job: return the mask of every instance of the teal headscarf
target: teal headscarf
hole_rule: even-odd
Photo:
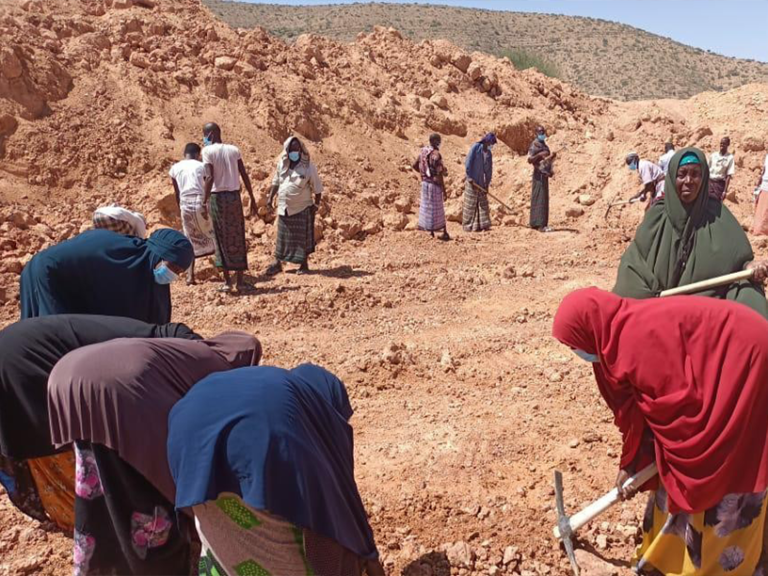
[[[650,208],[638,229],[634,240],[622,257],[614,292],[620,296],[636,298],[647,298],[656,296],[663,290],[712,278],[741,270],[754,256],[746,234],[728,208],[708,195],[709,170],[705,155],[700,149],[690,147],[677,151],[670,161],[664,188],[664,198]],[[768,306],[762,288],[747,280],[698,294],[737,301],[749,306],[768,319]],[[689,205],[683,204],[678,195],[675,182],[678,170],[684,157],[694,156],[702,168],[702,185],[696,200]]]

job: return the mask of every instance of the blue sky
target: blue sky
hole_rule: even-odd
[[[768,62],[768,0],[446,0],[439,2],[421,1],[425,3],[502,10],[549,13],[598,18],[620,22],[694,46],[729,56],[753,59]],[[353,3],[353,0],[245,0],[256,3],[307,5]],[[402,0],[382,0],[391,3],[397,3]],[[409,0],[411,4],[420,0]]]

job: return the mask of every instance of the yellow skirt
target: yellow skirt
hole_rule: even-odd
[[[651,493],[643,522],[643,540],[641,546],[637,549],[633,563],[638,574],[657,576],[761,576],[765,574],[763,564],[766,559],[763,553],[764,532],[766,516],[766,492],[751,494],[729,494],[717,505],[703,512],[692,514],[669,514],[667,506],[667,495],[663,488]]]

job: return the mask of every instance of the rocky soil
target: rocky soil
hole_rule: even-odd
[[[258,191],[259,217],[248,221],[249,256],[256,293],[240,297],[217,294],[215,269],[203,262],[198,286],[174,285],[174,316],[208,335],[230,327],[254,331],[263,340],[266,363],[287,366],[312,360],[336,372],[347,384],[354,405],[358,480],[390,575],[566,574],[569,566],[550,533],[555,520],[552,473],[557,468],[565,474],[567,508],[573,511],[611,486],[621,442],[586,365],[550,338],[551,319],[562,296],[588,284],[611,288],[618,260],[643,213],[638,206],[604,212],[611,199],[629,196],[641,187],[622,162],[629,149],[655,159],[667,138],[713,150],[723,133],[730,134],[738,158],[729,205],[746,227],[752,219],[751,193],[764,157],[768,130],[768,86],[755,84],[722,94],[706,93],[693,99],[622,103],[592,98],[568,86],[478,53],[469,54],[444,41],[411,43],[394,30],[380,28],[348,45],[309,35],[289,46],[261,31],[234,31],[216,20],[195,0],[30,1],[1,3],[0,29],[6,41],[0,49],[0,326],[18,317],[18,275],[34,252],[86,230],[94,207],[113,200],[144,212],[151,226],[180,226],[166,172],[188,141],[200,141],[203,122],[219,121],[227,140],[239,145]],[[287,273],[271,279],[261,274],[270,261],[276,232],[263,197],[282,141],[293,131],[305,138],[328,191],[316,232],[321,239],[310,277]],[[69,574],[71,545],[65,537],[22,517],[0,496],[0,574]],[[451,243],[442,243],[415,229],[419,182],[408,166],[431,130],[441,132],[447,165]],[[492,190],[510,209],[492,201],[493,231],[474,235],[459,231],[462,164],[468,146],[489,129],[499,134]],[[642,505],[640,500],[618,507],[582,532],[582,554],[590,574],[627,574]],[[553,150],[561,150],[552,189],[552,223],[559,231],[545,236],[526,229],[530,171],[524,158],[534,126],[546,125]],[[757,254],[766,256],[766,240],[752,239]]]

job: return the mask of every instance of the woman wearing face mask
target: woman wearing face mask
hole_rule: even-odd
[[[275,261],[266,271],[269,276],[282,272],[282,262],[289,262],[301,265],[297,273],[303,274],[309,272],[308,259],[315,249],[314,224],[316,214],[319,208],[323,189],[316,167],[310,160],[309,152],[298,138],[291,136],[284,142],[284,150],[279,156],[268,199],[269,208],[274,208],[274,199],[277,198],[277,212],[278,216]]]
[[[552,153],[546,143],[546,131],[542,125],[536,128],[536,137],[529,147],[528,158],[528,163],[533,165],[532,189],[529,227],[544,232],[549,232],[548,222],[549,218],[549,179],[552,173],[552,163],[556,157],[556,153]]]
[[[596,382],[622,433],[623,445],[616,485],[623,499],[634,495],[622,486],[631,475],[655,462],[660,476],[641,488],[652,490],[643,522],[643,541],[634,558],[636,574],[694,576],[732,575],[749,576],[765,573],[768,556],[763,549],[768,481],[768,389],[768,321],[744,305],[694,296],[681,296],[640,302],[593,288],[573,292],[563,300],[554,319],[553,336],[593,365]]]
[[[154,324],[166,324],[171,320],[171,300],[169,284],[192,263],[194,256],[193,246],[184,235],[170,228],[156,231],[146,240],[105,230],[91,230],[45,250],[33,257],[24,269],[20,281],[21,303],[21,318],[27,318],[57,314],[97,314],[128,317]]]
[[[614,292],[620,296],[636,298],[650,298],[658,295],[660,291],[720,276],[747,268],[754,270],[753,281],[744,280],[733,284],[699,293],[701,295],[737,301],[768,317],[768,306],[761,283],[765,280],[768,269],[765,262],[755,262],[751,247],[744,231],[726,206],[710,197],[708,191],[709,171],[704,153],[696,148],[685,148],[676,152],[670,162],[666,177],[664,197],[651,206],[636,233],[636,237],[622,257]]]
[[[488,133],[480,141],[473,144],[468,153],[465,161],[466,181],[464,192],[462,222],[463,230],[473,232],[482,231],[491,229],[491,224],[488,197],[488,192],[491,182],[493,169],[492,150],[497,141],[494,133]]]

